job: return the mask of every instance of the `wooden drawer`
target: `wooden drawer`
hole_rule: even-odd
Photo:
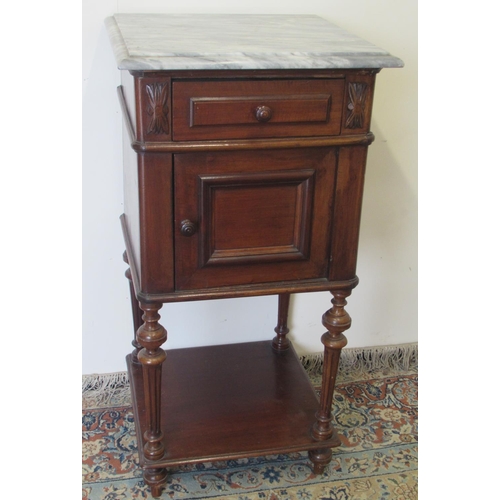
[[[344,83],[344,79],[323,79],[319,80],[248,80],[226,81],[176,81],[172,83],[173,95],[173,141],[195,140],[320,136],[336,135],[340,134]]]

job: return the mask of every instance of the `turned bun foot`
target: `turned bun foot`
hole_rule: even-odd
[[[166,484],[167,477],[167,473],[166,469],[162,468],[163,469],[145,469],[143,475],[145,483],[150,487],[152,495],[155,499],[161,496],[162,491]]]
[[[313,450],[309,451],[309,457],[313,464],[313,473],[317,475],[321,475],[324,471],[327,466],[331,461],[332,457],[332,450],[328,448],[324,449],[318,450]]]

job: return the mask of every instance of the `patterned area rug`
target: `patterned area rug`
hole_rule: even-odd
[[[337,386],[333,407],[334,423],[342,443],[340,447],[333,450],[333,459],[322,476],[315,476],[306,453],[294,453],[233,461],[198,464],[171,469],[167,486],[162,495],[166,499],[300,500],[363,500],[368,499],[417,500],[417,371],[415,366],[407,370],[373,370],[360,380],[341,381]],[[83,500],[113,500],[153,498],[142,480],[142,474],[137,462],[134,420],[131,405],[110,407],[86,408],[83,412]],[[314,385],[319,382],[318,373],[310,375]]]

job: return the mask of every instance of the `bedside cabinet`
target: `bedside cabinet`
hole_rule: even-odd
[[[159,496],[166,481],[168,468],[183,464],[308,450],[314,473],[322,473],[340,442],[331,423],[331,406],[340,353],[347,341],[343,333],[352,323],[344,307],[352,289],[357,285],[356,262],[367,146],[375,139],[369,129],[376,74],[383,67],[402,67],[401,60],[315,16],[253,16],[118,14],[105,20],[122,78],[119,95],[128,136],[124,151],[125,212],[121,217],[131,291],[135,332],[134,351],[127,359],[136,423],[140,463],[153,496]],[[276,335],[268,341],[163,351],[162,347],[168,336],[158,313],[163,303],[274,294],[279,295]],[[324,371],[320,398],[316,395],[286,334],[290,293],[330,291],[333,305],[323,316]]]

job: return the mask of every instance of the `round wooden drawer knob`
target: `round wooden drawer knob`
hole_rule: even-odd
[[[267,122],[271,119],[272,115],[272,111],[270,107],[263,105],[262,106],[258,106],[255,113],[256,119],[260,122]]]
[[[180,230],[182,235],[185,236],[189,236],[187,237],[194,235],[197,229],[197,228],[196,224],[186,219],[181,222],[181,225]]]

